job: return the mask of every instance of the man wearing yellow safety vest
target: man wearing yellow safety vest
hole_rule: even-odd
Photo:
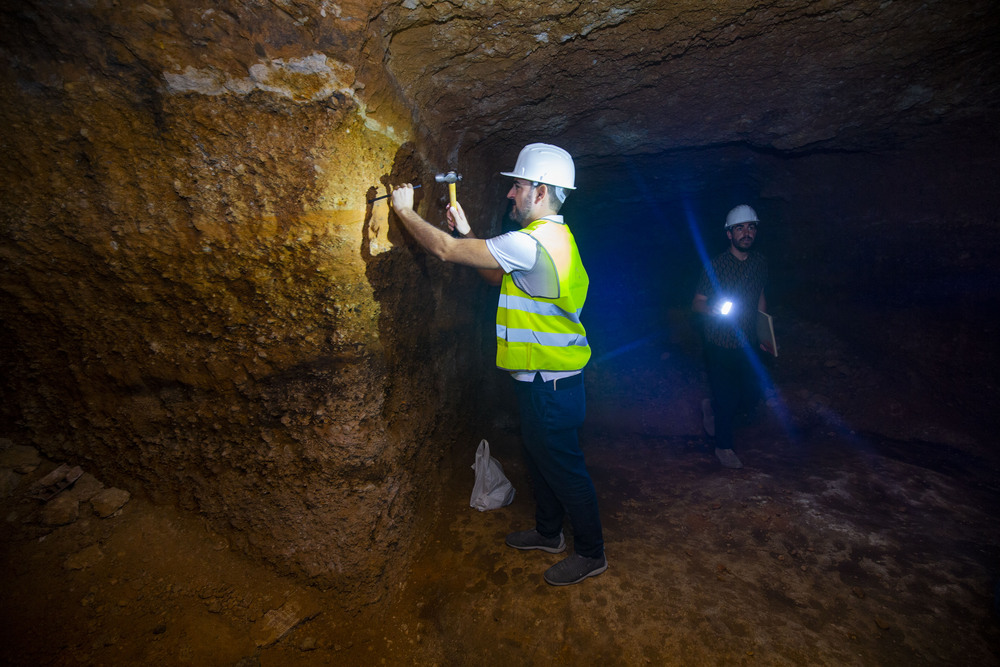
[[[440,259],[477,268],[491,283],[502,285],[497,312],[497,366],[512,375],[520,409],[525,458],[536,499],[536,528],[507,535],[506,545],[518,549],[561,553],[567,548],[562,529],[567,514],[574,532],[574,553],[546,570],[544,580],[553,585],[569,585],[600,574],[608,569],[596,495],[576,434],[586,415],[582,369],[592,355],[580,316],[590,284],[573,236],[559,212],[569,190],[575,189],[575,166],[568,152],[550,144],[534,143],[522,148],[513,170],[501,174],[515,179],[506,197],[512,201],[510,218],[522,228],[484,241],[473,236],[461,204],[447,208],[448,224],[466,237],[457,239],[426,222],[413,210],[413,188],[408,183],[392,191],[392,207],[407,229],[424,248]]]

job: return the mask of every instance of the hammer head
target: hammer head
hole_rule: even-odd
[[[458,182],[462,180],[462,176],[453,171],[441,174],[437,174],[435,177],[436,182],[453,184]]]

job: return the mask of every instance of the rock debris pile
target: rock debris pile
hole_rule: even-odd
[[[6,517],[7,523],[20,523],[40,533],[75,522],[87,508],[101,518],[111,517],[130,501],[131,495],[128,491],[114,487],[108,488],[92,474],[84,472],[80,466],[71,467],[67,464],[57,465],[43,458],[34,446],[16,445],[10,438],[1,438],[0,443],[0,494],[5,499],[15,497],[15,507]]]

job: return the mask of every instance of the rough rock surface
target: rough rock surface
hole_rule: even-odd
[[[108,480],[140,480],[132,491],[205,513],[248,552],[368,599],[382,595],[377,581],[395,564],[392,545],[413,540],[413,509],[429,502],[419,476],[433,477],[440,446],[426,447],[439,425],[435,415],[463,394],[441,390],[465,355],[451,332],[463,322],[450,299],[439,307],[442,287],[454,271],[402,252],[378,255],[368,247],[390,247],[387,227],[372,231],[369,198],[396,162],[419,165],[420,157],[403,146],[407,133],[375,91],[387,84],[381,69],[368,97],[383,121],[366,116],[366,102],[358,97],[366,17],[357,6],[302,5],[289,12],[268,3],[68,6],[16,3],[3,9],[3,184],[2,301],[5,337],[13,342],[4,355],[6,416],[32,433],[43,451],[101,464]],[[439,364],[423,363],[432,337]],[[429,276],[431,289],[401,289]]]
[[[459,484],[443,485],[440,517],[388,603],[346,610],[343,596],[279,575],[237,552],[197,514],[136,499],[107,520],[85,512],[75,524],[56,528],[41,526],[27,514],[38,504],[23,491],[53,463],[27,477],[16,498],[0,500],[0,567],[5,573],[5,604],[0,607],[0,664],[379,665],[465,665],[472,656],[488,665],[938,665],[996,665],[1000,659],[1000,591],[998,561],[1000,471],[989,443],[978,455],[961,439],[929,441],[905,435],[938,424],[963,424],[946,405],[919,401],[920,391],[863,359],[825,329],[778,312],[786,332],[784,358],[767,364],[781,393],[738,429],[744,470],[721,470],[701,429],[697,399],[705,387],[694,338],[653,339],[595,367],[587,376],[590,414],[581,436],[602,505],[609,571],[578,586],[551,588],[540,577],[561,556],[506,548],[503,535],[530,522],[533,511],[515,425],[491,429],[491,450],[519,492],[511,506],[484,513],[469,507],[471,449],[452,453],[464,472]],[[894,438],[868,429],[874,425],[902,435]]]
[[[450,141],[452,151],[484,140],[494,146],[519,145],[536,136],[558,136],[577,153],[593,158],[617,154],[652,154],[667,150],[738,143],[778,151],[881,149],[923,134],[927,125],[979,118],[998,104],[998,60],[993,38],[999,25],[996,6],[987,1],[957,4],[944,1],[915,4],[874,0],[813,2],[663,2],[583,3],[567,0],[540,4],[515,0],[506,2],[404,3],[384,12],[392,31],[386,61],[424,124]]]
[[[0,466],[22,474],[30,472],[37,468],[41,460],[38,452],[36,448],[30,446],[20,445],[15,445],[0,451]]]
[[[664,224],[662,201],[695,201],[699,226],[747,192],[763,200],[765,213],[799,231],[770,246],[791,285],[783,295],[831,322],[857,287],[881,286],[863,317],[876,318],[917,278],[929,307],[946,299],[934,290],[930,269],[975,276],[949,315],[969,325],[917,327],[925,334],[908,349],[882,341],[874,352],[919,360],[913,369],[954,365],[970,376],[960,401],[992,419],[971,397],[992,390],[996,353],[980,351],[996,324],[963,317],[995,299],[996,271],[978,244],[994,241],[998,84],[997,3],[844,1],[627,3],[432,2],[138,2],[50,3],[16,0],[0,8],[0,183],[0,323],[3,421],[50,456],[102,470],[103,482],[202,514],[241,551],[345,593],[344,604],[361,605],[386,595],[433,518],[435,488],[449,473],[444,452],[456,442],[478,442],[476,390],[491,359],[490,292],[476,285],[472,272],[443,265],[422,252],[393,224],[385,204],[366,201],[404,179],[423,183],[422,212],[439,221],[444,193],[430,175],[450,166],[466,173],[460,194],[480,234],[500,230],[502,185],[496,174],[528,140],[561,142],[581,159],[579,208],[607,220],[644,220],[642,229],[613,239],[594,224],[591,247],[659,249],[664,231],[684,234],[683,205]],[[608,354],[644,335],[627,328],[636,313],[689,297],[686,288],[666,297],[637,273],[671,263],[652,255],[627,263],[593,253],[593,275],[614,275],[594,290],[591,309],[628,295],[650,296],[629,315],[593,327]],[[934,253],[915,241],[946,224],[958,226],[937,268]],[[819,269],[815,258],[832,249],[852,262]],[[913,329],[907,315],[897,313],[897,342]],[[819,285],[835,298],[812,305],[809,291]]]
[[[79,501],[70,496],[64,495],[60,495],[48,503],[41,509],[40,516],[42,523],[47,526],[59,526],[73,523],[79,516]]]
[[[130,493],[121,489],[111,488],[99,491],[95,495],[91,497],[90,501],[96,515],[102,518],[110,516],[123,507],[130,500]]]

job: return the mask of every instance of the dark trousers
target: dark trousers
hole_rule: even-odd
[[[585,392],[581,377],[566,388],[553,388],[553,382],[541,382],[539,373],[534,383],[514,381],[518,399],[525,459],[536,501],[536,530],[545,537],[554,537],[560,533],[564,519],[568,513],[573,530],[575,552],[589,558],[601,557],[604,545],[595,489],[585,463],[577,432],[585,417]]]
[[[713,409],[715,420],[715,439],[716,447],[722,449],[731,449],[733,445],[733,433],[735,416],[742,409],[752,409],[757,403],[761,394],[759,382],[749,355],[755,354],[750,348],[734,349],[723,348],[707,343],[705,347],[706,366],[713,399]]]

